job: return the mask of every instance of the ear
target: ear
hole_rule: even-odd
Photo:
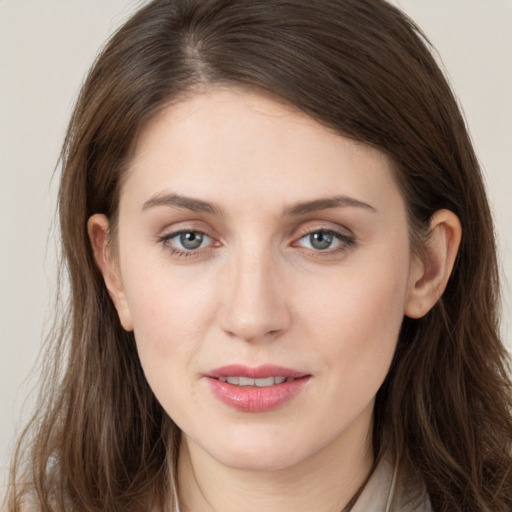
[[[109,242],[109,222],[106,216],[102,214],[95,214],[89,218],[87,226],[89,238],[92,246],[94,258],[97,265],[103,276],[104,281],[109,294],[116,308],[122,325],[125,330],[129,331],[133,331],[133,324],[124,289],[122,282],[118,261],[113,255]]]
[[[411,318],[419,318],[425,315],[435,304],[444,292],[455,262],[460,243],[462,231],[459,219],[454,213],[448,210],[439,210],[433,215],[430,226],[430,235],[425,243],[423,257],[415,256],[412,263],[409,279],[409,287],[405,310],[405,315]]]

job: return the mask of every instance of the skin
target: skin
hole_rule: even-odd
[[[411,253],[404,201],[395,182],[390,160],[376,149],[335,134],[303,114],[264,96],[235,89],[211,89],[192,95],[161,112],[143,130],[121,190],[117,239],[108,245],[108,218],[94,214],[88,225],[95,256],[125,329],[134,331],[142,366],[156,397],[184,433],[179,462],[180,502],[183,511],[340,511],[365,480],[374,460],[370,438],[374,397],[389,370],[403,316],[420,317],[428,311],[442,293],[452,267],[461,233],[457,217],[444,210],[435,214],[424,260]],[[242,412],[225,405],[212,394],[203,376],[214,368],[235,363],[247,365],[275,364],[299,370],[311,376],[301,392],[276,410],[258,413]],[[180,230],[205,233],[201,247],[191,250],[180,246]],[[326,231],[333,237],[328,249],[318,249],[310,235],[314,233],[325,241]]]

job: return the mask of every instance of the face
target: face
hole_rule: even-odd
[[[265,97],[233,89],[211,91],[192,96],[160,113],[143,131],[121,189],[115,278],[109,286],[125,329],[133,329],[145,375],[159,402],[182,430],[189,445],[224,465],[251,469],[288,467],[357,435],[363,439],[369,432],[374,398],[389,369],[404,314],[414,288],[416,262],[410,250],[404,202],[393,178],[390,162],[382,152],[333,133],[301,113]]]

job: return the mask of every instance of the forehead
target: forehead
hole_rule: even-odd
[[[361,200],[400,199],[390,160],[379,150],[335,133],[305,114],[283,103],[262,95],[237,89],[214,89],[193,95],[164,109],[142,129],[122,190],[121,201],[128,193],[131,199],[142,204],[152,193],[169,191],[222,202],[243,197],[251,203],[258,200],[267,204],[272,198],[281,204],[309,200],[315,196],[324,196],[336,194],[365,195]]]

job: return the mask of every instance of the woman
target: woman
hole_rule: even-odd
[[[310,1],[198,0],[157,0],[144,7],[113,37],[91,71],[80,96],[65,141],[59,205],[64,251],[71,282],[69,317],[62,325],[55,351],[67,356],[62,380],[49,373],[49,390],[34,421],[27,470],[15,465],[9,507],[42,510],[309,510],[328,511],[441,510],[510,510],[512,503],[510,384],[505,350],[497,335],[497,275],[492,223],[475,155],[454,98],[417,28],[400,12],[382,0]]]

